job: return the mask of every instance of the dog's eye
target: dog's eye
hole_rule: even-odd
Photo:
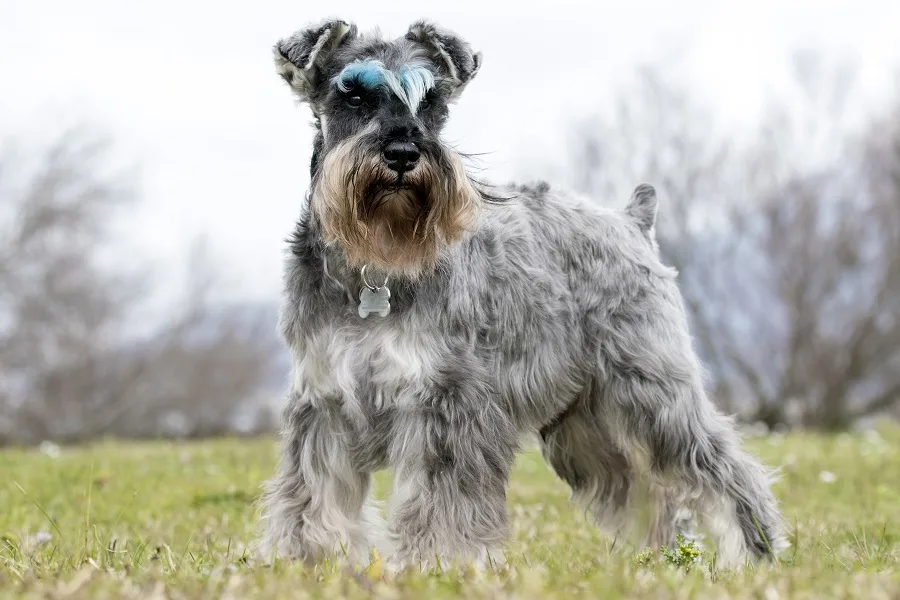
[[[347,99],[347,104],[352,107],[358,107],[362,105],[364,101],[363,97],[358,94],[351,94]]]

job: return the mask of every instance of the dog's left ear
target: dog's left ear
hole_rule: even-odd
[[[405,37],[409,40],[421,44],[429,54],[431,59],[439,68],[442,76],[454,85],[452,99],[456,99],[465,87],[475,76],[480,68],[482,61],[482,56],[480,52],[474,52],[468,42],[448,30],[442,29],[427,21],[419,21],[411,25]]]
[[[281,40],[274,47],[275,60],[277,71],[291,87],[301,101],[310,102],[315,94],[316,88],[323,83],[324,68],[332,54],[344,43],[355,38],[357,34],[357,28],[355,24],[339,19],[331,19],[295,32],[292,36]]]

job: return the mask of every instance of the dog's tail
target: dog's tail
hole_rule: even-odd
[[[652,238],[656,219],[658,206],[655,189],[652,185],[644,183],[636,187],[625,209],[626,214],[636,221],[639,227],[647,236]]]

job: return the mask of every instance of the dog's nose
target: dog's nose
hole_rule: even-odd
[[[405,173],[414,169],[420,157],[420,152],[417,146],[411,142],[391,142],[385,148],[383,152],[384,159],[388,167],[399,174]]]

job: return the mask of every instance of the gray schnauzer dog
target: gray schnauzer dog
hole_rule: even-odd
[[[482,58],[459,36],[427,22],[416,22],[399,40],[361,34],[351,22],[332,20],[299,31],[275,44],[276,68],[298,98],[313,109],[315,132],[308,199],[291,240],[285,272],[285,300],[278,329],[292,352],[293,368],[284,420],[280,466],[263,494],[260,551],[313,562],[337,554],[365,562],[376,547],[394,568],[492,560],[500,555],[509,530],[505,488],[521,438],[534,433],[549,464],[605,532],[641,546],[666,546],[695,521],[717,545],[719,565],[739,566],[749,559],[773,556],[786,545],[783,522],[770,488],[770,472],[740,449],[733,423],[716,409],[706,395],[674,271],[661,263],[655,239],[656,195],[649,185],[638,186],[626,210],[611,210],[542,184],[500,187],[477,182],[465,170],[462,156],[440,140],[448,109],[479,71]],[[396,473],[387,527],[369,493],[372,472],[389,467]]]

